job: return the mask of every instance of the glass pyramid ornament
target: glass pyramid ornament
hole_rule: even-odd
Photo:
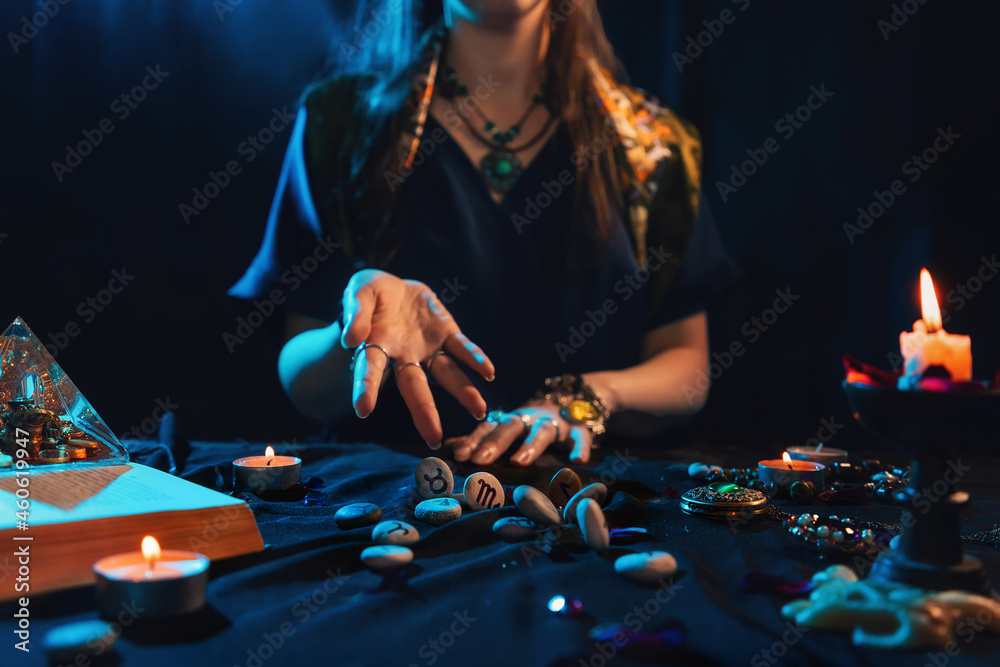
[[[31,465],[50,464],[124,463],[128,461],[128,452],[44,346],[21,318],[17,317],[0,337],[0,450],[17,460],[24,459]]]

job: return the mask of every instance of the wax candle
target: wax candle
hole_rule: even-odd
[[[911,387],[915,381],[920,379],[929,366],[941,366],[949,372],[952,380],[958,382],[972,380],[971,340],[969,336],[949,334],[942,328],[942,319],[932,280],[927,269],[922,269],[920,286],[922,318],[914,323],[912,332],[901,332],[900,337],[900,345],[904,362],[903,375],[898,382],[899,388],[903,389]]]
[[[788,487],[796,481],[808,481],[813,483],[817,489],[822,489],[825,468],[823,464],[810,461],[793,460],[788,452],[784,452],[782,459],[768,460],[761,460],[758,464],[758,478],[766,485],[772,483],[780,487]]]
[[[131,608],[140,609],[139,620],[181,615],[197,611],[204,605],[209,563],[208,558],[196,552],[176,550],[161,550],[157,541],[150,535],[142,540],[141,551],[121,553],[103,558],[94,564],[98,598],[98,612],[106,619],[116,619],[125,610]]]
[[[848,452],[843,449],[828,447],[821,444],[817,447],[803,446],[793,446],[786,448],[792,460],[798,460],[811,461],[824,464],[828,469],[836,462],[848,462]]]
[[[0,469],[11,468],[14,460],[12,456],[6,454],[0,453]]]
[[[255,456],[242,458],[233,462],[233,481],[235,489],[250,491],[255,493],[286,490],[299,482],[301,474],[301,458],[289,456],[276,456],[272,447],[267,446],[265,456]]]

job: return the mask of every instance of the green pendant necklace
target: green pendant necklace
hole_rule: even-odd
[[[512,188],[522,174],[522,163],[517,153],[531,147],[546,135],[554,119],[551,114],[540,132],[522,145],[515,147],[509,145],[520,133],[523,124],[537,107],[544,104],[544,97],[540,92],[533,96],[531,103],[519,120],[506,131],[500,130],[495,123],[484,114],[478,104],[473,108],[483,123],[483,131],[478,129],[470,122],[467,114],[459,114],[472,135],[481,143],[487,146],[490,150],[480,162],[479,167],[492,193],[501,198]],[[442,89],[443,95],[449,99],[470,96],[467,86],[458,81],[454,68],[446,67]]]

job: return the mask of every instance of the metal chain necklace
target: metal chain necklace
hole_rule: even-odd
[[[550,114],[543,128],[533,137],[517,148],[509,145],[520,133],[524,123],[539,105],[544,106],[544,96],[539,92],[534,95],[530,104],[517,122],[505,131],[500,130],[495,122],[489,119],[477,104],[473,109],[483,122],[483,130],[476,129],[470,121],[467,114],[460,114],[464,123],[474,138],[490,149],[486,156],[480,161],[479,168],[486,180],[491,193],[501,199],[519,179],[523,171],[523,163],[517,154],[533,146],[547,134],[555,118]],[[444,70],[442,93],[448,99],[459,97],[470,97],[469,88],[459,81],[453,68],[446,66]]]

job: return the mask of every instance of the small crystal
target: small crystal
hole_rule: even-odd
[[[839,543],[844,541],[845,535],[843,531],[838,531],[833,532],[832,536],[834,541]]]
[[[862,539],[865,543],[870,544],[874,543],[875,536],[874,531],[868,529],[864,529],[861,534]]]
[[[832,530],[828,526],[822,525],[824,526],[819,526],[816,532],[819,537],[825,538],[829,536]]]
[[[812,523],[812,515],[808,514],[803,514],[798,517],[797,521],[798,525],[803,526],[808,525]]]

